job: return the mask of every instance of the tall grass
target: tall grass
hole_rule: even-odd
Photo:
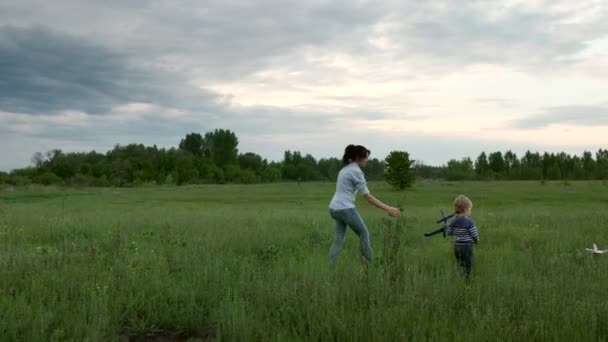
[[[555,183],[517,182],[471,183],[423,182],[407,193],[393,192],[380,183],[369,185],[378,196],[405,209],[402,219],[390,219],[362,203],[358,204],[370,230],[376,260],[367,271],[360,265],[356,235],[350,232],[336,268],[330,271],[326,258],[334,231],[326,210],[333,184],[292,184],[174,188],[62,190],[44,188],[0,193],[0,340],[47,341],[111,341],[163,336],[167,339],[306,341],[312,340],[359,341],[437,340],[608,340],[608,257],[596,257],[583,250],[593,242],[608,247],[608,193],[602,184],[587,182]],[[467,193],[475,203],[474,215],[483,239],[476,251],[476,269],[472,282],[466,283],[454,268],[451,244],[439,237],[425,239],[421,233],[433,229],[440,208],[449,209],[450,201],[459,193]]]

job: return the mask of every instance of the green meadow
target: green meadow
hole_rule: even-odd
[[[392,219],[360,200],[358,206],[370,230],[375,260],[367,271],[360,263],[357,236],[350,232],[335,270],[328,267],[327,256],[334,232],[327,208],[335,184],[323,183],[88,189],[34,188],[0,190],[0,341],[407,341],[411,340],[488,341],[560,340],[567,341],[604,341],[608,339],[608,256],[595,256],[584,251],[594,243],[608,248],[608,184],[600,182],[421,182],[407,192],[395,192],[383,183],[370,183],[371,191],[379,198],[404,210],[402,218]],[[422,233],[438,228],[439,209],[450,210],[452,198],[463,192],[474,201],[473,216],[480,230],[481,242],[476,251],[476,267],[473,278],[466,282],[455,269],[451,242],[438,236],[426,239]]]

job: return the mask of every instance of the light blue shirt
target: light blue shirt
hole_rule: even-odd
[[[370,193],[367,187],[366,179],[363,172],[357,163],[353,162],[342,168],[338,175],[335,195],[332,200],[329,207],[334,210],[339,210],[355,208],[355,204],[356,194],[360,192],[363,196]]]

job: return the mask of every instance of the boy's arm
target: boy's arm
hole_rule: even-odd
[[[446,230],[445,232],[447,236],[453,236],[453,230],[451,224],[452,223],[448,221],[447,223],[446,221],[445,230]]]
[[[479,241],[479,233],[475,223],[471,220],[470,222],[469,231],[470,236],[472,237],[476,245]]]

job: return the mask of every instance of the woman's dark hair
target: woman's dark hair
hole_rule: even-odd
[[[343,161],[344,165],[357,161],[361,159],[368,158],[371,153],[372,152],[365,147],[360,145],[348,145],[345,150],[344,156],[343,157]]]

